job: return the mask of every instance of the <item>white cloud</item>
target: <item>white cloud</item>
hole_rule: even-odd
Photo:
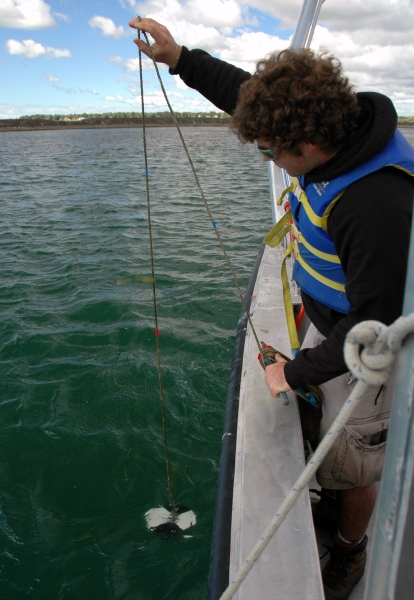
[[[106,96],[105,99],[109,101],[119,102],[126,103],[131,102],[135,102],[131,99],[126,99],[122,96],[121,95],[118,95],[114,96]]]
[[[275,36],[260,32],[252,32],[242,28],[246,23],[251,24],[251,20],[248,15],[247,3],[233,0],[185,0],[148,0],[144,2],[136,2],[132,0],[124,0],[123,5],[127,1],[129,5],[142,14],[168,26],[174,37],[178,42],[191,48],[201,48],[248,71],[253,71],[258,60],[270,52],[286,47],[288,42]]]
[[[118,0],[123,8],[129,9],[135,14],[139,14],[143,17],[149,17],[151,13],[162,12],[171,18],[183,18],[193,21],[202,19],[203,24],[211,24],[216,26],[224,21],[227,26],[232,22],[236,27],[242,23],[242,15],[252,3],[238,0],[210,0],[207,2],[204,0]]]
[[[216,110],[208,101],[199,96],[186,96],[180,93],[169,90],[166,91],[175,110],[180,111],[187,111],[192,112]],[[145,93],[145,103],[146,111],[168,111],[168,107],[161,91],[149,91]],[[130,106],[141,109],[141,99],[140,95],[133,97],[125,97],[120,95],[105,96],[105,100],[112,102]]]
[[[67,94],[82,94],[101,95],[95,90],[86,89],[86,90],[79,87],[73,88],[67,88],[54,84],[54,88]]]
[[[312,47],[317,48],[325,48],[341,59],[342,64],[347,75],[358,90],[369,90],[387,94],[396,103],[399,114],[407,114],[408,106],[414,96],[414,41],[403,45],[390,43],[382,45],[368,41],[362,45],[352,32],[340,32],[330,31],[325,27],[317,26]],[[411,39],[414,40],[414,33]]]
[[[101,16],[96,15],[87,22],[91,27],[100,29],[103,35],[107,37],[118,38],[125,36],[131,35],[130,31],[125,29],[123,26],[116,26],[112,19]]]
[[[230,38],[226,38],[225,47],[219,53],[220,58],[238,66],[250,72],[254,72],[257,61],[269,54],[283,49],[288,46],[288,41],[275,36],[259,32],[243,32],[236,37]]]
[[[70,21],[70,17],[68,15],[58,12],[53,11],[53,16],[64,21],[68,22]]]
[[[322,6],[320,21],[333,29],[340,31],[379,31],[398,32],[402,33],[408,30],[412,30],[414,26],[414,5],[412,0],[347,0],[347,3],[331,3],[327,2]]]
[[[119,56],[112,56],[108,59],[112,62],[120,65],[123,70],[128,73],[139,72],[139,57],[135,58],[125,59]],[[142,66],[143,70],[153,69],[153,61],[142,55]],[[158,64],[159,70],[166,70],[165,65]]]
[[[174,83],[175,83],[177,88],[183,90],[187,90],[192,89],[188,87],[180,77],[174,77]]]
[[[18,118],[24,115],[43,114],[65,114],[100,113],[114,110],[113,109],[113,104],[108,102],[104,104],[100,103],[93,106],[89,104],[83,104],[79,103],[64,106],[60,103],[57,105],[31,104],[23,104],[19,106],[10,104],[0,104],[0,118]],[[71,97],[70,100],[77,100],[77,98]],[[85,99],[85,96],[80,96],[81,99]]]
[[[138,77],[126,76],[122,76],[124,77],[117,78],[116,82],[119,83],[119,82],[136,83],[140,83],[140,79]]]
[[[57,82],[61,81],[60,77],[56,76],[46,73],[47,74],[42,74],[38,76],[42,79],[48,80],[46,81],[50,82]]]
[[[340,59],[348,76],[358,89],[378,91],[389,95],[395,102],[400,114],[408,114],[414,111],[412,100],[414,96],[414,0],[349,0],[345,3],[330,1],[323,3],[312,47],[326,47]],[[281,28],[294,29],[304,0],[281,0],[276,3],[265,0],[233,0],[226,2],[219,0],[145,0],[119,0],[123,6],[167,25],[177,42],[192,48],[201,48],[250,72],[254,70],[256,62],[270,52],[286,47],[289,42],[276,36],[251,30],[251,8],[256,9],[279,20]]]
[[[139,2],[132,0],[127,0],[127,4],[137,13],[156,19],[167,24],[172,21],[186,21],[194,24],[197,23],[207,27],[230,28],[239,27],[244,24],[243,13],[244,2],[233,0],[150,0]],[[120,2],[125,6],[126,2]]]
[[[322,6],[318,22],[336,31],[362,31],[366,29],[373,31],[391,31],[402,32],[413,27],[414,5],[412,0],[348,0],[344,2],[327,1]],[[248,0],[248,2],[240,1],[239,5],[252,7],[281,20],[281,28],[294,29],[297,23],[304,0],[280,0],[276,2],[269,2],[269,0]]]
[[[12,55],[17,55],[24,56],[31,59],[40,57],[47,58],[55,58],[70,57],[71,55],[70,51],[66,49],[58,49],[48,46],[46,47],[39,43],[31,39],[20,41],[10,39],[6,41],[5,48]]]
[[[14,28],[31,30],[32,29],[40,29],[53,27],[57,24],[52,15],[50,6],[42,0],[1,0],[0,5],[0,26],[7,28]]]

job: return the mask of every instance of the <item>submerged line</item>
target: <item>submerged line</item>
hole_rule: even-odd
[[[160,338],[159,334],[157,306],[153,243],[151,216],[151,207],[149,181],[148,159],[146,137],[145,107],[144,98],[142,59],[141,50],[138,51],[139,57],[140,87],[141,93],[141,106],[143,129],[143,144],[144,150],[145,172],[149,238],[152,280],[153,301],[155,328],[155,332],[157,359],[157,363],[162,422],[167,481],[168,493],[171,510],[173,510],[175,505],[173,499],[170,471],[169,456],[167,438],[167,431],[165,415],[165,406],[162,377],[161,365]],[[140,39],[140,32],[138,29],[138,36]]]

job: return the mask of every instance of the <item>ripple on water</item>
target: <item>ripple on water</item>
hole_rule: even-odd
[[[144,512],[167,502],[167,496],[151,284],[141,279],[151,275],[141,130],[118,129],[1,133],[2,199],[0,206],[0,278],[1,456],[0,528],[6,540],[1,569],[2,591],[8,600],[19,600],[30,593],[37,598],[57,598],[61,592],[81,600],[96,598],[145,598],[195,600],[205,598],[219,453],[227,384],[240,303],[174,129],[149,129],[148,136],[155,264],[163,384],[173,487],[176,501],[193,509],[198,519],[190,538],[164,542],[146,530]],[[212,210],[241,283],[245,287],[261,241],[270,225],[271,213],[267,197],[267,170],[252,146],[241,146],[226,128],[185,128],[184,133]]]

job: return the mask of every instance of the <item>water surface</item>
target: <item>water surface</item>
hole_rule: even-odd
[[[161,355],[169,443],[175,501],[194,509],[198,520],[189,537],[164,542],[145,529],[144,512],[168,501],[166,482],[154,333],[152,286],[138,277],[151,275],[141,130],[135,129],[87,130],[1,133],[0,236],[2,263],[0,267],[0,404],[2,431],[0,446],[0,532],[3,547],[0,563],[0,597],[10,600],[25,598],[90,600],[99,599],[200,599],[205,598],[226,388],[239,312],[239,300],[174,128],[148,130],[152,212]],[[266,167],[252,146],[241,146],[227,128],[184,128],[184,132],[200,178],[241,283],[245,287],[261,241],[271,223]]]

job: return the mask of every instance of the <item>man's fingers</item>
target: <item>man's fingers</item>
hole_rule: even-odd
[[[137,38],[133,40],[134,42],[138,47],[146,56],[151,57],[151,53],[149,47],[143,40]]]
[[[281,392],[289,391],[291,389],[289,385],[286,380],[284,373],[284,364],[282,364],[286,362],[281,356],[281,364],[276,363],[271,365],[268,365],[265,370],[265,378],[270,392],[273,397],[277,398]]]
[[[276,363],[283,363],[287,362],[280,354],[276,353],[275,358]]]
[[[153,19],[145,18],[140,21],[136,18],[129,21],[129,26],[138,30],[144,31],[151,34],[151,35],[157,43],[162,40],[158,39],[164,34],[163,30],[167,29]]]
[[[155,60],[166,64],[170,67],[175,67],[180,57],[181,53],[182,47],[177,44],[168,29],[163,25],[151,19],[145,18],[140,21],[136,19],[129,20],[129,25],[134,28],[150,33],[155,42],[149,46],[144,38],[141,42],[134,40],[139,49],[147,56],[151,58],[153,53]]]

